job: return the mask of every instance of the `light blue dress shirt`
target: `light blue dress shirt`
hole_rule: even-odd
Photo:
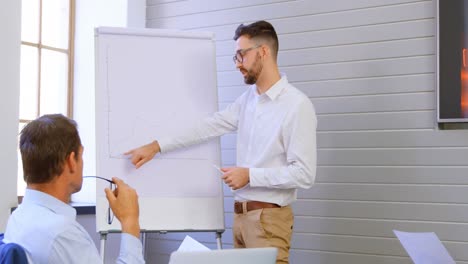
[[[34,263],[71,263],[84,263],[89,264],[102,263],[99,253],[93,241],[86,230],[76,221],[76,210],[69,205],[43,192],[27,189],[22,203],[13,213],[10,217],[6,229],[4,241],[8,243],[13,242],[22,246],[26,251],[29,259]],[[142,245],[140,240],[133,236],[122,232],[119,258],[117,259],[117,263],[145,263],[142,253]]]

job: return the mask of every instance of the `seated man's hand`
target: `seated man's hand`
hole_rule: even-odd
[[[113,192],[108,188],[105,189],[106,196],[109,202],[111,209],[120,222],[122,226],[122,232],[128,233],[138,238],[140,234],[139,219],[139,209],[138,196],[135,190],[128,185],[119,178],[113,177],[113,180],[117,187]]]

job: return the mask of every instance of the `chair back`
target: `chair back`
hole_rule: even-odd
[[[0,234],[0,264],[28,264],[28,262],[26,254],[24,249],[19,245],[15,243],[5,243],[3,242],[4,234]]]

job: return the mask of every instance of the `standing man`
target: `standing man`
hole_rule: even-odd
[[[24,177],[27,187],[23,201],[10,217],[7,226],[4,241],[8,243],[12,242],[21,245],[25,250],[31,263],[81,263],[94,264],[103,263],[93,241],[86,230],[76,220],[76,210],[69,205],[72,194],[79,191],[82,186],[83,156],[83,149],[75,122],[61,115],[44,115],[31,122],[22,129],[20,139],[20,148],[23,164]],[[112,179],[118,188],[113,192],[109,189],[105,188],[106,196],[112,210],[122,225],[122,233],[120,253],[117,263],[144,263],[142,252],[142,245],[139,239],[140,232],[139,221],[139,206],[136,191],[116,177]]]
[[[289,83],[286,76],[280,74],[277,63],[278,45],[277,35],[272,25],[265,21],[259,21],[248,25],[240,25],[235,32],[236,50],[233,59],[236,67],[244,77],[245,83],[251,85],[237,100],[225,109],[204,120],[197,126],[181,135],[168,139],[161,139],[127,152],[131,157],[131,162],[138,168],[151,159],[159,152],[163,153],[205,141],[232,131],[237,131],[237,167],[222,168],[224,181],[233,191],[235,200],[234,209],[235,214],[233,227],[234,243],[235,248],[254,247],[278,247],[277,263],[288,263],[293,223],[293,214],[290,205],[296,198],[296,188],[310,188],[314,183],[316,168],[316,128],[317,122],[314,108],[308,97]]]

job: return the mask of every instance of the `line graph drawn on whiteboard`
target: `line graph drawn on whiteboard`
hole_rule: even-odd
[[[197,145],[185,149],[154,157],[158,160],[149,162],[137,170],[131,164],[128,156],[123,155],[124,152],[152,141],[156,138],[165,137],[176,134],[180,128],[180,124],[184,124],[185,117],[175,112],[169,112],[165,115],[155,116],[149,113],[141,112],[137,114],[110,110],[108,114],[108,128],[107,132],[109,161],[113,165],[108,170],[123,174],[118,175],[137,190],[140,196],[152,195],[156,192],[163,197],[210,197],[219,195],[220,190],[218,186],[219,181],[212,181],[211,177],[217,177],[211,166],[214,160],[204,157],[200,157],[199,153],[210,147],[210,143]],[[194,171],[202,172],[196,177],[186,178]],[[187,184],[180,185],[181,180]],[[187,166],[180,166],[181,162]],[[170,177],[172,181],[165,181]],[[146,181],[141,181],[143,176]]]
[[[172,137],[195,125],[198,120],[208,115],[206,110],[185,111],[179,108],[181,104],[189,109],[204,109],[199,104],[203,104],[202,96],[194,90],[188,89],[184,91],[173,90],[169,93],[160,93],[157,99],[155,91],[162,88],[155,86],[172,87],[176,81],[181,86],[189,87],[188,78],[181,80],[167,80],[167,84],[161,77],[155,82],[141,81],[155,75],[151,70],[129,71],[127,66],[136,63],[116,63],[115,53],[111,49],[107,49],[108,55],[107,61],[112,63],[106,65],[106,79],[105,92],[106,103],[102,105],[105,109],[106,121],[102,136],[106,139],[105,154],[108,158],[103,160],[102,166],[107,166],[106,170],[110,175],[120,177],[136,189],[141,197],[157,195],[161,197],[217,197],[221,191],[219,187],[221,181],[212,179],[219,176],[212,169],[211,164],[215,162],[216,157],[209,157],[199,153],[212,153],[213,142],[197,145],[167,153],[155,155],[154,159],[138,169],[134,168],[125,152],[133,149],[158,139]],[[136,58],[143,59],[142,55],[134,54],[129,60]],[[194,171],[198,173],[196,177],[189,177]]]
[[[141,113],[132,118],[127,121],[123,121],[122,115],[114,116],[109,112],[108,148],[109,158],[120,159],[128,159],[128,156],[124,155],[124,153],[141,145],[149,143],[156,139],[165,138],[180,133],[181,128],[179,124],[187,124],[186,120],[180,116],[175,112],[168,113],[163,116],[159,115],[158,117],[145,113]],[[190,148],[188,151],[168,153],[160,157],[162,159],[185,159],[200,160],[199,156],[196,151],[190,151]],[[117,118],[119,120],[113,120]]]

